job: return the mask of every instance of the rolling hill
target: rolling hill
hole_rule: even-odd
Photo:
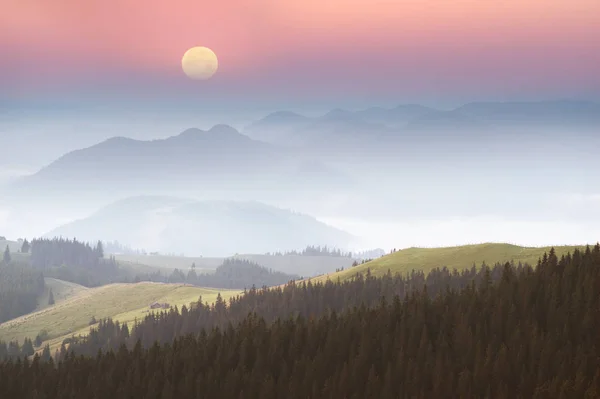
[[[21,343],[26,336],[32,339],[43,330],[47,330],[50,342],[60,344],[64,338],[75,333],[85,334],[89,329],[89,323],[92,317],[98,319],[110,317],[121,322],[132,322],[136,319],[142,319],[149,311],[149,305],[156,301],[161,303],[166,302],[173,306],[188,305],[202,296],[203,302],[213,303],[220,291],[225,300],[239,292],[237,291],[196,287],[179,284],[167,284],[143,282],[134,284],[112,284],[96,288],[81,290],[67,299],[46,308],[0,324],[0,340],[7,341],[17,339]]]
[[[99,240],[115,240],[133,247],[144,248],[151,252],[170,253],[183,253],[188,256],[227,257],[239,253],[262,253],[300,249],[310,245],[325,245],[338,248],[348,248],[356,238],[345,232],[325,224],[312,217],[257,202],[231,201],[199,201],[172,197],[138,196],[118,201],[98,211],[89,217],[63,225],[47,233],[45,237],[76,237],[81,240],[92,242]],[[307,275],[305,271],[277,270],[285,272]]]
[[[445,267],[460,270],[472,267],[474,263],[478,268],[484,262],[491,266],[498,262],[502,263],[512,261],[516,263],[520,262],[535,265],[540,257],[552,247],[523,247],[511,244],[497,243],[483,243],[485,244],[468,245],[452,247],[432,248],[412,248],[404,249],[371,261],[336,273],[332,273],[311,279],[311,281],[346,280],[354,277],[357,273],[366,274],[369,269],[373,276],[380,276],[386,274],[389,270],[393,273],[407,274],[414,270],[421,271],[427,273],[436,268]],[[559,257],[578,248],[585,248],[585,246],[555,246],[555,251]]]

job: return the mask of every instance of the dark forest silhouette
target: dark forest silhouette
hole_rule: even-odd
[[[558,259],[552,249],[534,268],[507,264],[459,273],[439,269],[427,276],[415,272],[407,279],[389,275],[379,279],[369,276],[342,283],[287,285],[284,289],[252,290],[226,304],[220,299],[212,306],[200,304],[151,315],[131,330],[109,320],[102,323],[100,330],[69,349],[92,357],[78,357],[64,348],[58,369],[53,360],[43,363],[37,355],[32,361],[11,361],[0,364],[0,374],[6,383],[0,384],[0,395],[26,397],[43,390],[48,398],[78,395],[102,397],[228,397],[295,398],[339,397],[359,398],[444,397],[451,391],[455,397],[542,398],[572,397],[595,398],[600,394],[600,371],[598,360],[600,258],[600,245]],[[98,354],[97,349],[103,341],[108,353]],[[15,377],[27,374],[28,384]]]

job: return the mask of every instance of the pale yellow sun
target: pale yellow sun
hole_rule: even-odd
[[[218,68],[218,60],[216,54],[211,49],[201,46],[188,49],[184,54],[181,61],[183,71],[189,78],[197,80],[205,80],[211,78],[216,72]]]

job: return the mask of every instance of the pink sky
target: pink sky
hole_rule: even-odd
[[[4,0],[0,15],[1,84],[19,93],[33,93],[38,90],[120,82],[126,77],[137,76],[147,85],[186,87],[197,85],[241,91],[260,88],[303,91],[316,94],[324,90],[356,92],[412,91],[501,90],[506,92],[523,90],[567,94],[600,89],[600,0],[504,0],[495,2],[475,0],[147,0]],[[195,45],[210,46],[219,56],[220,70],[211,82],[192,82],[185,79],[180,70],[180,59],[185,49]]]

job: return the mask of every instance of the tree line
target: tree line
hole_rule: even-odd
[[[433,282],[390,299],[380,298],[373,304],[353,305],[340,313],[334,310],[337,297],[318,297],[327,310],[307,317],[303,311],[270,321],[253,311],[236,323],[227,320],[228,307],[216,304],[209,313],[215,313],[217,326],[174,338],[165,333],[163,323],[155,319],[155,327],[163,336],[146,346],[141,338],[130,348],[122,344],[117,350],[86,356],[66,355],[57,368],[52,361],[43,362],[36,356],[33,360],[10,361],[0,364],[0,397],[37,397],[152,398],[167,399],[181,397],[264,398],[435,398],[452,396],[458,398],[600,398],[600,379],[599,318],[600,250],[598,246],[558,259],[552,249],[534,268],[506,265],[483,269],[465,285],[468,274],[442,273]],[[333,293],[345,284],[313,285],[323,293]],[[368,278],[372,287],[391,284],[390,276],[379,279]],[[173,317],[175,322],[184,320],[173,311],[161,317]],[[255,297],[270,294],[257,290]]]
[[[108,241],[103,243],[104,252],[108,254],[117,254],[138,255],[147,255],[147,251],[143,249],[135,249],[128,245],[122,244],[115,240],[113,241]]]
[[[233,258],[226,258],[221,265],[217,267],[214,273],[197,273],[194,263],[187,272],[179,269],[176,269],[168,276],[158,272],[136,275],[136,281],[147,281],[171,283],[184,283],[198,286],[231,289],[242,289],[254,286],[260,287],[281,285],[300,278],[300,276],[285,273],[269,269],[249,260]]]
[[[129,273],[119,267],[114,257],[105,258],[103,245],[100,241],[94,246],[84,242],[62,238],[55,238],[51,239],[32,239],[30,261],[34,269],[43,271],[45,276],[59,279],[83,285],[87,287],[94,287],[117,282],[126,282],[131,277]]]
[[[304,249],[299,251],[294,250],[290,251],[282,252],[267,253],[266,255],[275,256],[288,256],[292,255],[301,256],[322,256],[345,257],[352,258],[352,252],[345,252],[339,249],[334,248],[330,248],[327,246],[308,246]]]

